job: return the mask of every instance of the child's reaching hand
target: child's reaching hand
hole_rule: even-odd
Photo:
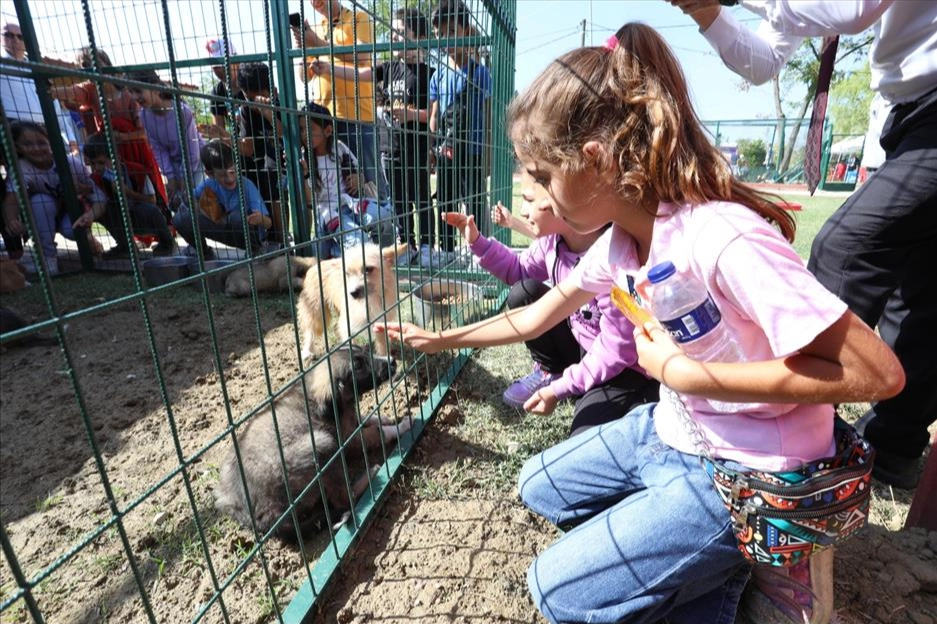
[[[499,201],[496,206],[491,207],[491,219],[494,224],[499,225],[503,227],[510,228],[511,224],[512,213]]]
[[[471,245],[476,241],[479,235],[479,231],[475,223],[474,216],[456,212],[448,212],[442,214],[443,220],[449,225],[454,227],[459,230],[466,242]]]
[[[523,406],[524,410],[532,414],[547,416],[553,413],[558,402],[556,395],[548,386],[540,389],[525,402]]]
[[[422,328],[410,323],[389,324],[378,322],[371,327],[376,333],[384,332],[392,340],[402,340],[404,344],[424,353],[435,353],[445,348],[442,343],[443,339],[436,333],[429,332]]]

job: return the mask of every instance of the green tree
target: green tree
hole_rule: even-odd
[[[870,87],[870,67],[867,63],[831,86],[830,95],[829,113],[832,119],[834,130],[837,134],[865,134],[869,120],[869,107],[873,96],[873,92]]]
[[[739,160],[750,168],[755,167],[762,167],[767,156],[767,147],[763,139],[740,139],[737,144]]]

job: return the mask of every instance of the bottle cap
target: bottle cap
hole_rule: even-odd
[[[675,273],[676,270],[672,262],[666,261],[656,265],[648,271],[647,277],[652,284],[657,284],[663,281]]]

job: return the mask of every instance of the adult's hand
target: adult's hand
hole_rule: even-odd
[[[722,8],[718,0],[665,0],[675,7],[680,9],[684,14],[688,15],[699,25],[702,30],[706,31],[719,14]]]

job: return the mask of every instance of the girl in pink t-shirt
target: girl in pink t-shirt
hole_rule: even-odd
[[[519,162],[552,199],[555,212],[580,233],[613,224],[572,274],[534,304],[467,327],[432,332],[407,324],[385,328],[390,336],[423,351],[504,344],[537,336],[613,285],[639,295],[649,268],[666,259],[706,284],[746,362],[698,362],[688,358],[663,330],[651,323],[634,330],[640,365],[676,400],[641,406],[614,422],[587,431],[531,458],[520,473],[519,493],[530,508],[569,531],[535,560],[527,573],[533,599],[548,620],[562,622],[732,622],[750,570],[739,549],[728,515],[677,412],[682,405],[717,457],[738,469],[782,470],[828,455],[833,446],[833,403],[876,400],[894,395],[903,387],[904,374],[892,351],[860,320],[814,280],[790,246],[795,227],[791,216],[734,178],[729,167],[695,116],[684,76],[669,47],[651,27],[627,23],[603,46],[577,49],[557,59],[511,104],[509,130]]]

